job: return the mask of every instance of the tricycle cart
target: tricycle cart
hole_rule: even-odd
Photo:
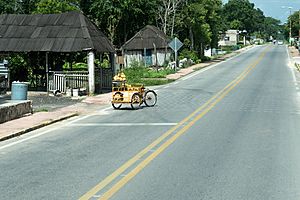
[[[114,109],[120,109],[123,103],[124,104],[130,104],[132,108],[132,109],[136,109],[140,107],[144,102],[146,106],[151,107],[155,105],[157,101],[157,95],[153,90],[145,89],[144,85],[142,84],[136,84],[130,85],[126,83],[126,78],[124,74],[122,73],[118,73],[114,78],[113,82],[112,91],[112,105]]]

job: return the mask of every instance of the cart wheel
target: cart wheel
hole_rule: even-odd
[[[131,98],[131,105],[132,109],[138,109],[140,106],[142,101],[141,97],[138,93],[134,93]]]
[[[157,100],[157,95],[153,90],[150,90],[146,91],[146,92],[144,96],[144,102],[146,106],[151,107],[152,107],[156,104]]]
[[[120,109],[122,105],[123,104],[118,102],[124,101],[123,100],[123,94],[119,92],[116,92],[113,96],[112,105],[114,109]]]

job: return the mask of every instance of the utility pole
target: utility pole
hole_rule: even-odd
[[[289,34],[289,43],[291,46],[291,43],[292,39],[291,41],[292,35],[292,17],[291,13],[292,7],[289,7],[290,13],[290,21]]]
[[[299,29],[298,42],[300,42],[300,8],[299,11]]]

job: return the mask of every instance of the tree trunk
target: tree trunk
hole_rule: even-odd
[[[189,34],[191,45],[190,46],[190,50],[194,50],[194,37],[191,25],[189,28]]]
[[[173,38],[174,32],[175,21],[176,11],[175,4],[175,0],[173,0],[173,9],[174,9],[172,22],[171,33],[171,38]]]

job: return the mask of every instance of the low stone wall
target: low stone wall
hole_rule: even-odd
[[[28,100],[24,101],[8,101],[7,103],[1,104],[0,105],[0,123],[1,123],[12,120],[13,119],[19,118],[25,115],[26,114],[32,113],[32,101]]]

